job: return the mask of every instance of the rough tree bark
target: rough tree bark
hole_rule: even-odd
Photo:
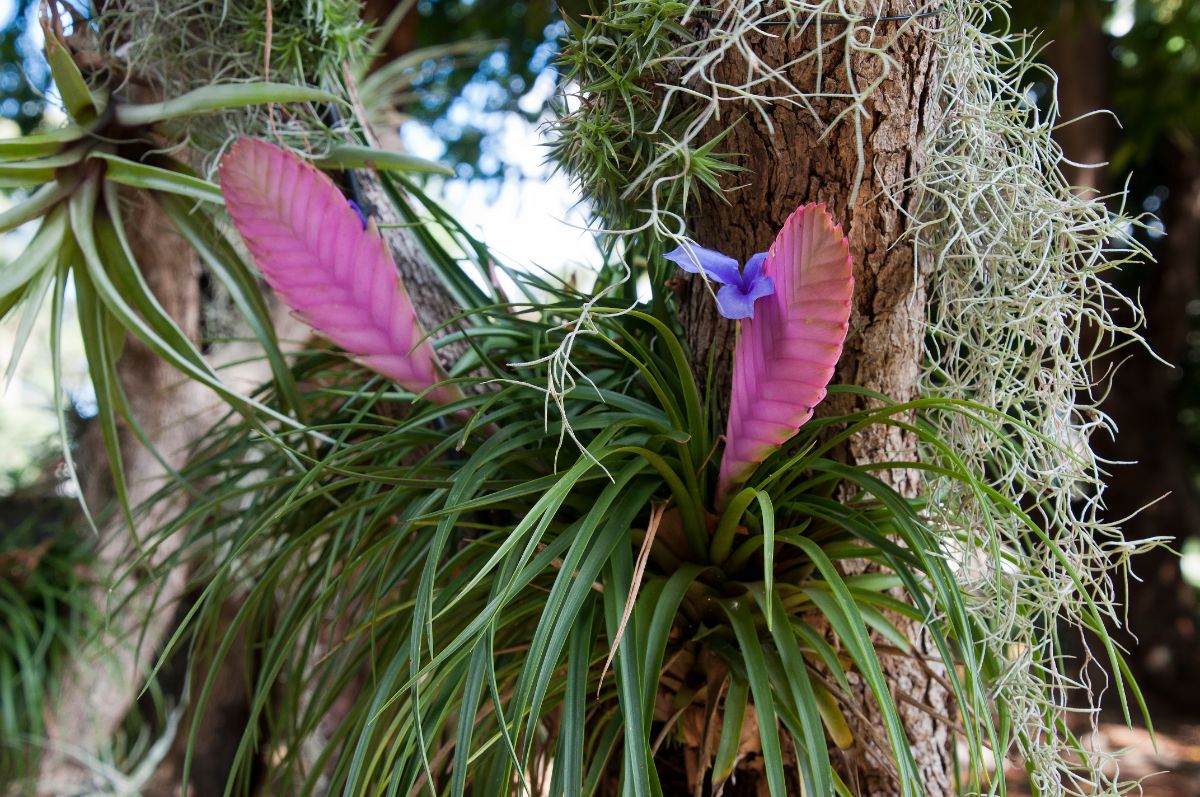
[[[902,241],[914,196],[904,187],[921,166],[919,145],[935,108],[936,21],[933,17],[902,32],[888,50],[894,61],[883,82],[868,98],[862,118],[862,181],[852,205],[850,199],[860,161],[853,120],[846,119],[822,139],[826,124],[847,106],[843,99],[816,100],[813,104],[819,120],[803,108],[777,103],[769,111],[774,131],[751,109],[722,143],[721,151],[737,153],[748,171],[733,176],[727,184],[744,186],[725,204],[711,203],[693,214],[691,233],[698,243],[742,259],[767,248],[788,215],[802,203],[823,202],[848,235],[856,282],[850,331],[834,383],[865,386],[901,402],[917,395],[925,314],[925,273],[916,267],[911,246]],[[926,793],[932,797],[951,794],[952,740],[948,726],[934,717],[952,715],[948,693],[912,659],[885,658],[884,662],[906,722]],[[696,373],[702,381],[715,354],[714,396],[728,397],[734,324],[720,317],[704,285],[694,278],[683,288],[682,313]],[[867,431],[851,441],[846,457],[856,463],[915,458],[914,438],[891,428]],[[827,48],[820,78],[813,58],[787,76],[804,90],[849,94],[842,46]],[[856,747],[846,767],[864,797],[899,793],[887,760]],[[816,33],[811,31],[801,38],[765,38],[751,45],[759,58],[779,65],[816,46]],[[898,16],[925,8],[910,0],[848,4],[852,14]],[[856,56],[852,66],[857,86],[867,86],[883,74],[883,63],[873,56]],[[892,472],[891,481],[903,494],[916,495],[920,485],[914,472]],[[732,84],[744,79],[745,66],[729,58],[721,66]],[[874,720],[854,728],[858,740],[882,741]],[[881,22],[877,30],[877,45],[897,33],[897,22]],[[849,411],[853,400],[849,398],[825,404],[824,413]],[[933,653],[918,627],[908,629],[919,651]],[[860,707],[868,718],[879,717],[865,693]],[[725,119],[736,118],[736,106]]]

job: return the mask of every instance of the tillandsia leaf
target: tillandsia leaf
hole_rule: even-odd
[[[774,280],[775,292],[759,301],[756,317],[743,320],[734,354],[732,399],[718,483],[718,505],[723,505],[736,486],[747,480],[757,465],[794,435],[824,397],[848,329],[853,280],[848,243],[840,227],[835,224],[823,205],[808,204],[793,212],[774,241],[761,268],[764,276]]]
[[[303,102],[326,103],[336,102],[337,98],[328,92],[316,88],[285,83],[255,82],[210,85],[161,102],[139,105],[122,105],[115,110],[117,122],[125,126],[147,125],[193,115],[252,105],[271,103],[296,103]]]
[[[333,167],[340,168],[368,168],[382,170],[392,170],[405,173],[420,174],[440,174],[454,177],[454,170],[443,164],[406,154],[359,145],[341,144],[333,146],[324,158],[316,161],[316,165],[323,168]]]
[[[207,202],[223,203],[223,196],[217,186],[206,180],[166,168],[132,161],[114,154],[98,151],[89,153],[88,158],[105,160],[105,176],[108,180],[133,187],[175,194]]]
[[[417,323],[414,309],[386,246],[374,224],[364,228],[359,215],[328,176],[296,156],[266,141],[240,138],[220,162],[220,181],[229,214],[268,283],[308,324],[369,367],[414,392],[428,391],[444,379],[432,346]],[[462,397],[457,387],[441,385],[427,393],[432,400],[447,404]]]
[[[52,76],[62,98],[67,113],[72,120],[81,123],[89,122],[97,116],[99,108],[95,98],[88,88],[80,70],[67,46],[63,40],[61,28],[55,16],[57,9],[48,4],[43,6],[41,22],[45,40],[44,51]]]
[[[6,232],[24,223],[44,215],[69,194],[70,188],[56,180],[45,184],[23,202],[19,203],[0,213],[0,233]]]
[[[7,139],[0,139],[0,161],[4,161],[46,157],[60,151],[65,144],[81,139],[85,134],[85,129],[75,125],[67,125],[47,132]]]

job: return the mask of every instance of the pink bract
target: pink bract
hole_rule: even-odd
[[[753,319],[742,320],[734,355],[732,400],[718,482],[717,505],[724,505],[735,488],[749,479],[757,465],[796,434],[824,397],[847,334],[854,285],[848,241],[822,204],[808,204],[792,212],[771,247],[763,271],[774,281],[775,292],[757,302]]]
[[[414,392],[423,392],[445,379],[430,343],[424,336],[386,244],[373,224],[364,228],[363,221],[329,177],[295,155],[265,141],[244,138],[236,141],[220,163],[220,181],[229,214],[268,284],[307,324],[370,368]],[[457,387],[445,385],[425,395],[445,404],[462,396]]]

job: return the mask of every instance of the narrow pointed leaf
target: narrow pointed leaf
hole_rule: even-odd
[[[65,208],[58,208],[51,212],[41,224],[37,232],[22,254],[0,268],[0,297],[6,296],[22,288],[40,271],[53,261],[61,249],[67,226],[67,213]]]
[[[428,390],[444,379],[432,347],[417,323],[414,307],[400,280],[387,246],[373,225],[366,227],[331,179],[298,157],[262,140],[240,139],[223,159],[219,170],[228,211],[269,285],[312,327],[370,367],[415,393]],[[453,386],[440,386],[427,395],[443,404],[457,399],[462,394]]]
[[[111,153],[93,152],[88,157],[103,159],[106,163],[105,177],[114,182],[133,187],[165,192],[203,201],[219,203],[223,202],[223,196],[217,186],[206,180],[160,167],[128,160]]]
[[[44,51],[52,76],[61,96],[68,115],[76,122],[87,123],[98,115],[98,106],[68,48],[61,39],[50,19],[49,15],[43,15],[41,22],[44,34]]]
[[[0,162],[0,179],[15,185],[39,185],[53,180],[57,169],[75,164],[82,160],[85,154],[85,145],[78,145],[72,148],[41,158]]]
[[[728,601],[721,604],[730,620],[742,655],[753,700],[758,724],[761,753],[769,791],[771,797],[782,797],[787,794],[783,757],[779,733],[779,726],[775,709],[772,684],[768,674],[763,650],[747,604],[739,601]]]
[[[85,133],[84,129],[75,125],[68,125],[50,131],[7,139],[0,139],[0,161],[18,160],[28,158],[40,158],[50,156],[57,152],[66,144],[81,139]]]
[[[336,101],[336,97],[322,89],[283,83],[256,82],[252,83],[222,84],[207,86],[161,102],[139,105],[123,105],[116,109],[116,120],[124,126],[140,126],[182,117],[233,108],[271,103],[311,102],[328,103]]]
[[[847,332],[853,283],[848,243],[840,228],[836,226],[823,205],[807,204],[791,214],[770,249],[763,271],[775,284],[775,293],[758,301],[754,318],[742,320],[734,357],[733,392],[718,486],[718,503],[723,503],[735,487],[748,479],[756,466],[794,435],[824,397]]]
[[[721,712],[722,725],[720,738],[715,756],[711,777],[714,784],[723,784],[732,773],[738,753],[749,694],[749,682],[743,678],[731,674],[728,689]]]
[[[333,146],[323,159],[317,161],[316,165],[325,168],[331,167],[349,169],[359,169],[366,168],[418,174],[439,174],[450,176],[455,174],[454,170],[446,165],[404,153],[379,149],[362,145],[342,144]]]
[[[53,181],[46,183],[30,197],[24,201],[0,213],[0,233],[8,231],[22,224],[44,215],[69,193],[69,188],[58,181]]]
[[[45,268],[28,283],[22,295],[25,306],[11,348],[8,365],[5,371],[0,393],[6,392],[14,379],[21,356],[28,341],[37,318],[53,280],[54,268]]]
[[[130,503],[116,411],[116,386],[119,382],[116,361],[112,358],[106,329],[106,312],[84,268],[75,272],[77,305],[82,338],[97,402],[97,416],[104,446],[112,472],[112,481],[117,501],[130,533],[136,539],[136,528]]]

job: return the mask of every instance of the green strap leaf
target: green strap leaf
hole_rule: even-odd
[[[495,666],[490,655],[491,651],[489,646],[481,644],[473,651],[465,684],[459,704],[459,717],[456,735],[451,792],[456,797],[462,797],[465,793],[469,769],[471,742],[475,727],[478,706],[484,683],[485,669]]]
[[[44,32],[44,50],[53,79],[62,97],[67,114],[76,122],[85,123],[92,121],[97,115],[99,106],[88,88],[80,70],[69,50],[61,40],[49,15],[45,13],[40,21]]]
[[[159,191],[203,201],[224,204],[224,198],[218,186],[206,180],[168,169],[129,160],[111,153],[94,151],[87,157],[106,161],[105,178],[114,182],[137,188]]]
[[[919,777],[907,734],[866,628],[866,624],[849,589],[833,564],[817,544],[806,538],[798,538],[799,547],[804,549],[825,579],[828,589],[810,589],[805,591],[826,618],[852,658],[875,698],[886,725],[899,775],[902,792],[906,797],[918,795]]]
[[[87,150],[81,145],[64,152],[36,159],[0,162],[0,187],[31,187],[40,186],[54,180],[58,169],[76,164],[82,160]]]
[[[15,205],[0,213],[0,233],[5,232],[45,214],[60,201],[68,195],[69,189],[59,181],[51,181],[46,183],[25,201]]]
[[[50,331],[50,354],[53,386],[54,406],[58,421],[59,442],[69,480],[79,491],[81,498],[79,506],[90,529],[99,538],[99,530],[86,501],[82,500],[84,493],[80,485],[71,446],[72,442],[68,437],[68,426],[64,398],[65,391],[62,374],[62,331],[66,313],[65,290],[71,268],[79,256],[79,249],[72,235],[59,235],[60,245],[55,262],[55,279],[53,285]]]
[[[351,144],[340,144],[333,146],[325,156],[314,161],[314,165],[324,169],[332,168],[341,169],[371,169],[412,174],[440,174],[453,177],[456,172],[448,166],[404,153],[379,149],[368,146]]]
[[[47,293],[53,281],[54,269],[46,267],[28,283],[21,296],[21,302],[25,305],[10,352],[9,361],[4,377],[3,391],[7,391],[13,380],[21,355],[28,340]]]
[[[773,687],[769,678],[762,648],[747,603],[743,601],[723,601],[721,605],[730,619],[746,669],[752,693],[759,728],[760,742],[769,791],[773,797],[786,797],[787,791],[777,716],[774,706]]]
[[[116,108],[116,118],[118,123],[129,127],[147,125],[183,117],[233,108],[274,103],[312,102],[323,103],[333,103],[338,100],[332,93],[315,88],[284,83],[252,82],[248,83],[213,85],[194,90],[162,102],[137,105],[126,105]]]
[[[641,463],[633,460],[615,475],[615,481],[605,488],[584,520],[575,526],[570,545],[546,602],[530,647],[530,662],[523,672],[517,694],[516,711],[528,711],[528,722],[530,726],[538,720],[544,695],[552,686],[561,653],[577,630],[578,615],[592,591],[592,586],[616,547],[628,539],[629,526],[648,500],[656,485],[647,479],[632,487],[627,486],[642,469]],[[532,727],[526,732],[523,753],[528,758],[533,741]],[[528,705],[522,705],[528,693]]]
[[[115,409],[118,402],[113,385],[119,381],[116,362],[112,355],[106,323],[106,313],[85,270],[76,271],[75,282],[80,329],[89,371],[96,395],[97,413],[107,458],[112,471],[112,480],[119,506],[131,535],[137,540],[136,528],[130,503]]]
[[[50,263],[62,248],[67,228],[67,212],[65,207],[59,207],[50,213],[22,254],[9,263],[0,268],[0,297],[5,297],[23,288],[29,280]]]
[[[744,723],[749,694],[749,681],[731,673],[728,687],[721,712],[722,729],[715,756],[711,778],[714,786],[726,782],[732,773],[740,744],[741,730]]]
[[[649,747],[649,740],[641,722],[640,671],[644,664],[636,645],[637,635],[635,631],[627,634],[617,649],[614,665],[618,698],[624,723],[624,793],[637,797],[661,797],[662,791]],[[608,563],[603,600],[609,642],[613,644],[619,626],[625,597],[631,588],[633,564],[631,546],[618,545]]]
[[[566,688],[563,697],[560,728],[556,748],[555,765],[551,793],[565,796],[581,794],[584,775],[583,767],[586,712],[586,693],[593,638],[593,612],[590,605],[580,615],[571,638],[568,652]]]
[[[645,638],[646,642],[643,654],[645,663],[642,688],[642,708],[645,732],[649,734],[653,717],[654,698],[660,685],[660,674],[669,638],[677,617],[680,604],[689,587],[707,567],[696,564],[685,564],[666,581],[654,606]]]
[[[48,132],[28,135],[10,139],[0,139],[0,161],[6,161],[30,158],[40,158],[50,156],[58,152],[64,144],[79,140],[84,136],[86,130],[76,125],[68,125]]]
[[[809,764],[800,770],[811,795],[830,795],[832,790],[830,779],[831,766],[828,749],[823,730],[823,715],[818,709],[816,686],[810,677],[806,661],[797,638],[797,631],[786,619],[787,615],[779,596],[755,587],[750,590],[765,613],[768,605],[773,605],[775,615],[786,620],[774,623],[771,634],[783,666],[784,676],[794,709],[799,719],[801,748]]]

